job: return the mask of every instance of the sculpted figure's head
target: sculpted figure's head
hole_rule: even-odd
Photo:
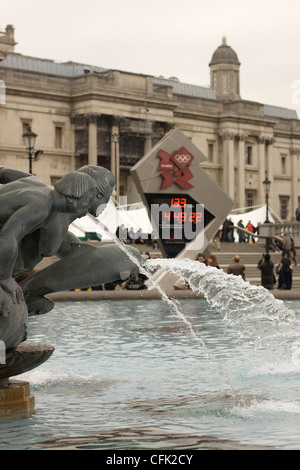
[[[66,201],[66,205],[65,209],[67,213],[75,214],[79,217],[86,215],[92,202],[95,198],[98,192],[96,184],[93,178],[86,174],[74,171],[68,173],[59,180],[54,186],[55,190],[61,195],[65,196]]]
[[[99,166],[89,165],[85,165],[78,170],[78,172],[86,174],[93,178],[96,184],[97,188],[97,195],[94,199],[89,208],[90,214],[97,216],[101,214],[109,200],[111,196],[115,182],[115,179],[112,173],[107,169],[103,167]]]

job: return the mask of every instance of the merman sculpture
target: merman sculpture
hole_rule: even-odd
[[[27,338],[28,316],[48,313],[55,305],[45,294],[69,289],[82,288],[125,279],[138,270],[137,266],[117,245],[93,246],[81,241],[68,231],[69,225],[77,218],[82,217],[89,213],[95,216],[102,212],[110,198],[114,184],[114,177],[110,171],[102,167],[86,165],[77,171],[68,173],[52,187],[47,185],[36,177],[10,168],[0,167],[0,244],[0,340],[6,345],[6,365],[0,365],[0,385],[6,382],[8,378],[28,371],[45,361],[53,352],[53,348],[47,346],[39,348],[35,345],[28,347],[28,343],[23,343]],[[56,254],[60,260],[46,268],[26,277],[21,282],[17,282],[21,274],[30,273],[41,260]],[[138,250],[130,246],[131,252],[140,262],[142,258]]]

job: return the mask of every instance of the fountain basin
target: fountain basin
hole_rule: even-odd
[[[29,342],[50,342],[55,348],[55,354],[40,367],[21,376],[22,380],[29,381],[36,400],[35,413],[27,420],[0,423],[0,449],[37,449],[72,447],[76,448],[121,449],[182,449],[184,445],[192,449],[203,448],[203,435],[207,438],[207,448],[224,448],[225,443],[232,448],[254,448],[299,449],[300,413],[298,343],[300,302],[287,302],[287,306],[296,312],[296,322],[290,335],[285,330],[286,342],[281,337],[265,340],[256,345],[252,344],[252,337],[227,325],[220,313],[200,299],[181,301],[182,308],[197,333],[205,342],[210,352],[221,364],[236,394],[233,397],[224,377],[220,375],[215,364],[208,359],[204,350],[194,341],[185,325],[172,315],[168,306],[160,300],[133,301],[63,302],[56,304],[54,311],[42,317],[31,317],[29,321]]]

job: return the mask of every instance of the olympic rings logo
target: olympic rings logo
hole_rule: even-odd
[[[191,160],[191,156],[189,155],[180,154],[176,154],[174,157],[175,160],[180,163],[187,163]]]

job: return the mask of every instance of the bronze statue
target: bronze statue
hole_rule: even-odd
[[[10,168],[0,167],[0,242],[0,340],[5,342],[7,351],[16,347],[27,338],[27,316],[48,313],[53,307],[53,302],[44,296],[49,293],[71,289],[87,287],[125,279],[139,269],[118,246],[113,244],[95,247],[81,241],[68,230],[69,225],[76,219],[89,213],[96,216],[104,209],[110,198],[114,184],[114,178],[110,171],[102,167],[86,165],[78,170],[67,174],[52,187],[45,184],[35,176]],[[16,282],[20,275],[30,272],[44,257],[56,255],[61,259],[50,266],[23,279],[20,283]],[[142,257],[137,249],[130,247],[130,251],[140,263]]]

